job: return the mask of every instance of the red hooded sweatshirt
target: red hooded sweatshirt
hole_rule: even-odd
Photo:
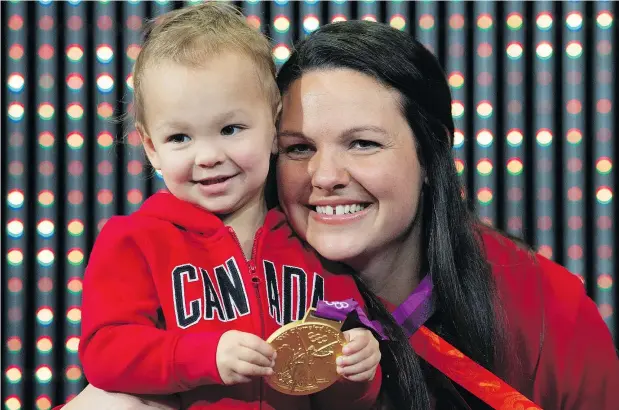
[[[230,386],[223,385],[216,364],[216,350],[222,333],[233,329],[255,334],[265,339],[282,325],[303,318],[307,309],[319,300],[343,300],[351,297],[363,302],[351,276],[330,274],[323,269],[317,257],[294,237],[281,211],[273,210],[268,213],[263,227],[256,233],[251,260],[246,260],[234,232],[212,214],[165,192],[151,196],[133,215],[113,217],[106,224],[95,243],[84,278],[82,335],[79,352],[86,378],[95,386],[104,390],[138,394],[164,394],[195,390],[183,395],[183,406],[194,409],[227,408],[283,409],[336,408],[338,404],[368,409],[374,402],[380,389],[381,376],[378,372],[372,383],[339,382],[314,396],[289,396],[278,393],[261,380]]]

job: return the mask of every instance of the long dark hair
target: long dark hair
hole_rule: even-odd
[[[451,93],[441,66],[430,52],[409,35],[382,24],[362,21],[349,21],[325,25],[297,44],[290,57],[280,70],[277,81],[280,90],[284,95],[291,84],[307,71],[345,68],[367,74],[386,86],[399,92],[402,99],[402,110],[415,136],[419,158],[428,178],[420,204],[422,212],[424,263],[434,283],[436,312],[427,325],[485,368],[494,371],[498,356],[494,349],[500,343],[501,331],[499,316],[495,311],[495,288],[490,268],[484,255],[475,217],[462,196],[462,186],[456,172],[451,150],[454,127],[451,111]],[[365,299],[370,315],[383,322],[389,335],[396,340],[383,345],[383,383],[389,400],[399,409],[429,409],[431,392],[438,408],[456,408],[464,392],[458,390],[443,376],[417,357],[402,330],[374,293],[356,276],[360,291]]]

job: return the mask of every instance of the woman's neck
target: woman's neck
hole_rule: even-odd
[[[222,218],[223,223],[233,229],[239,241],[246,259],[250,259],[256,232],[263,225],[267,211],[264,194],[260,194],[236,211]]]
[[[422,265],[421,238],[421,225],[420,221],[415,221],[409,231],[400,239],[390,243],[388,247],[374,251],[372,255],[367,257],[357,257],[349,265],[355,270],[374,293],[381,298],[397,306],[407,299],[417,286],[422,277],[420,270]]]

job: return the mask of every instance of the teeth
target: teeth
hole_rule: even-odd
[[[356,204],[350,205],[338,205],[334,207],[328,205],[326,206],[316,206],[316,212],[320,214],[331,215],[337,215],[352,214],[360,211],[364,209],[368,205]]]

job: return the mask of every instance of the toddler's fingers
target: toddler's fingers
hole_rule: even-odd
[[[243,346],[256,351],[260,353],[265,356],[273,359],[275,355],[275,351],[272,346],[258,336],[246,332],[240,342],[241,346]]]
[[[240,346],[238,352],[238,359],[246,362],[254,364],[261,367],[272,367],[273,361],[271,358],[266,356],[260,352],[243,346]]]

